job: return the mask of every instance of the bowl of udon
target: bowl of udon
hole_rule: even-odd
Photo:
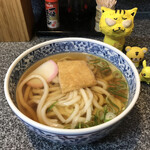
[[[140,90],[140,82],[138,72],[134,65],[124,53],[113,47],[100,41],[86,38],[61,38],[47,41],[34,46],[24,51],[21,55],[16,58],[9,68],[5,76],[4,87],[5,95],[9,105],[12,110],[25,125],[28,129],[49,140],[55,142],[59,142],[63,144],[83,144],[92,142],[101,138],[107,135],[120,124],[123,119],[131,110],[134,106],[138,98]]]

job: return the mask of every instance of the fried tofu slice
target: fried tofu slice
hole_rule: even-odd
[[[62,93],[66,93],[77,89],[89,87],[93,86],[97,83],[95,77],[93,73],[90,69],[85,61],[81,60],[75,60],[77,61],[71,60],[73,61],[64,61],[58,62],[59,74],[59,78],[60,86],[62,90]]]

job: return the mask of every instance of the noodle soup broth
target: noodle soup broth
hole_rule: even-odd
[[[82,128],[86,128],[102,124],[111,120],[120,114],[125,109],[128,102],[128,97],[129,93],[127,81],[119,69],[113,65],[109,62],[99,57],[92,55],[84,53],[77,53],[71,52],[69,53],[63,53],[50,56],[43,59],[39,61],[30,67],[21,77],[17,86],[16,98],[17,100],[17,105],[20,111],[33,120],[45,125],[58,128],[77,129]],[[89,69],[90,69],[96,80],[96,84],[92,86],[78,88],[68,92],[63,93],[60,85],[59,74],[59,67],[57,76],[50,82],[43,81],[43,86],[45,83],[45,86],[38,88],[29,87],[27,78],[30,77],[30,73],[34,70],[39,66],[48,60],[52,60],[58,65],[59,62],[67,61],[71,63],[73,61],[85,61]],[[66,80],[68,80],[70,76],[66,76]]]

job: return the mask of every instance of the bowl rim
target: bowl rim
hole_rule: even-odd
[[[37,44],[26,50],[15,59],[9,67],[5,76],[4,83],[4,90],[5,96],[10,107],[17,116],[26,123],[32,126],[37,129],[39,129],[43,131],[55,134],[66,135],[77,135],[88,134],[99,131],[113,125],[124,118],[131,110],[135,104],[139,96],[140,90],[140,80],[138,72],[136,68],[130,59],[122,52],[114,47],[103,42],[99,41],[95,39],[86,38],[76,37],[69,37],[65,38],[59,38],[50,40]],[[136,80],[136,89],[135,94],[130,104],[122,113],[113,119],[105,123],[95,126],[87,128],[77,129],[63,129],[51,127],[41,124],[29,118],[22,113],[13,102],[10,96],[9,91],[9,82],[10,76],[14,68],[19,61],[25,56],[29,53],[45,45],[59,42],[63,42],[64,41],[83,41],[90,42],[102,45],[116,52],[120,55],[125,59],[126,59],[133,70]]]

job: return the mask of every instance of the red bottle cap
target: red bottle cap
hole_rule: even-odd
[[[45,2],[53,2],[51,3],[55,2],[58,2],[58,0],[45,0]]]

